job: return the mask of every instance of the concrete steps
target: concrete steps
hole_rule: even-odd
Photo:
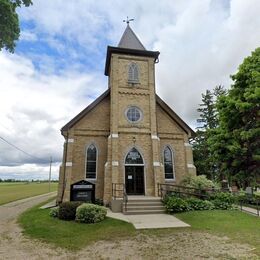
[[[148,214],[160,214],[165,212],[165,208],[161,201],[161,199],[157,197],[153,197],[139,196],[141,197],[135,196],[130,196],[129,195],[127,204],[125,209],[125,202],[123,205],[123,213],[126,215]]]

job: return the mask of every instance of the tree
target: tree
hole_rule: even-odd
[[[21,7],[23,5],[27,7],[33,4],[31,0],[0,0],[0,51],[4,48],[12,53],[13,53],[16,45],[15,41],[16,42],[17,41],[20,35],[20,30],[18,14],[17,15],[16,9],[17,7]]]
[[[193,147],[194,161],[197,168],[198,175],[206,175],[210,179],[215,181],[218,177],[217,169],[218,171],[218,166],[211,153],[209,147],[208,138],[213,134],[213,130],[218,126],[218,118],[216,108],[216,101],[219,96],[225,94],[225,90],[224,90],[223,86],[219,85],[214,88],[213,91],[207,90],[205,94],[202,94],[202,102],[197,110],[200,114],[199,113],[200,118],[196,121],[201,125],[197,129],[196,136],[193,143]]]
[[[260,48],[257,48],[249,57],[245,58],[242,64],[240,65],[237,73],[231,77],[234,82],[227,95],[220,96],[217,102],[217,108],[219,115],[219,126],[216,130],[215,135],[211,136],[209,142],[211,151],[220,164],[221,170],[231,181],[235,181],[238,185],[244,187],[253,183],[260,174]]]

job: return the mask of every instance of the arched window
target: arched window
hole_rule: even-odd
[[[128,76],[128,81],[132,83],[138,83],[139,81],[139,72],[138,65],[134,63],[132,63],[129,65]]]
[[[87,151],[86,160],[86,178],[89,179],[96,179],[97,157],[97,151],[96,147],[92,144],[88,147]]]
[[[125,163],[126,165],[133,164],[143,164],[143,159],[141,155],[138,150],[134,147],[128,152],[128,153],[125,159]]]
[[[164,154],[163,152],[164,158],[164,167],[165,179],[174,179],[174,169],[173,156],[172,149],[171,151],[170,147],[166,146],[164,150]]]

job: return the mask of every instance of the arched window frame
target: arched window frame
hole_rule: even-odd
[[[89,144],[86,148],[85,163],[85,178],[89,180],[96,180],[97,178],[98,161],[98,151],[97,146],[93,143]],[[88,154],[89,148],[92,146],[94,146],[96,150],[95,166],[95,177],[91,176],[88,176],[87,169],[88,171],[88,163],[91,161],[88,161]],[[91,162],[93,162],[92,160]]]
[[[175,154],[173,149],[168,145],[166,145],[163,150],[162,155],[163,153],[163,162],[164,172],[164,176],[165,180],[175,180],[175,163],[174,156],[175,158],[174,154]],[[169,149],[171,153],[171,158],[172,168],[172,172],[168,173],[166,173],[165,162],[165,150],[168,149]],[[166,176],[166,174],[171,174],[172,176],[170,177]]]
[[[128,82],[131,83],[139,83],[139,66],[135,63],[131,63],[128,68]]]
[[[144,159],[143,155],[137,147],[133,146],[131,149],[130,148],[126,154],[125,153],[124,164],[126,166],[135,166],[135,165],[139,166],[143,166],[145,165],[144,163]],[[139,153],[141,157],[142,163],[129,163],[127,162],[127,158],[128,154],[134,149]]]

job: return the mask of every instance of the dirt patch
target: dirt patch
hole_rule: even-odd
[[[252,253],[252,247],[235,243],[231,243],[230,239],[226,237],[222,238],[205,233],[194,232],[190,231],[183,232],[179,232],[173,235],[156,236],[138,235],[135,239],[118,241],[116,242],[99,242],[94,244],[91,248],[87,248],[78,253],[77,259],[84,259],[87,254],[90,258],[103,259],[179,259],[205,259],[203,258],[212,259],[244,259],[242,258],[258,259],[258,257]]]
[[[0,247],[0,259],[136,259],[134,260],[143,259],[205,259],[203,258],[212,259],[259,259],[253,252],[251,246],[231,242],[229,238],[225,237],[219,237],[204,233],[189,231],[177,232],[173,235],[153,236],[141,234],[131,239],[111,241],[100,241],[77,252],[73,252],[59,248],[55,248],[40,242],[23,237],[21,230],[15,223],[10,223],[7,228],[8,233],[4,233],[1,240]]]
[[[17,259],[21,260],[26,259],[110,259],[166,259],[235,259],[260,259],[253,252],[253,248],[249,245],[234,243],[227,237],[220,237],[211,235],[207,233],[183,230],[177,231],[173,234],[169,235],[152,235],[140,234],[129,239],[110,241],[100,241],[77,252],[73,252],[59,248],[56,248],[41,242],[24,237],[21,232],[21,228],[16,223],[16,217],[24,210],[47,199],[46,195],[33,200],[29,200],[25,202],[8,205],[0,207],[0,259]]]

